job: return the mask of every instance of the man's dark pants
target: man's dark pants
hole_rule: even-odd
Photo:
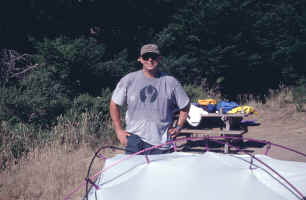
[[[142,141],[140,137],[134,134],[129,134],[131,135],[127,137],[128,141],[125,151],[126,151],[126,154],[132,154],[140,151],[144,149],[152,147],[153,145],[147,143],[143,141]],[[140,153],[141,155],[145,155],[162,154],[169,153],[173,152],[173,149],[169,149],[163,150],[156,148]]]

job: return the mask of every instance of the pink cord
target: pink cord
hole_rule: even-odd
[[[130,154],[124,157],[113,163],[107,167],[99,171],[94,175],[90,177],[91,180],[99,175],[104,172],[120,163],[133,157],[136,155],[138,155],[150,150],[154,149],[159,148],[165,145],[174,144],[174,151],[176,151],[176,142],[181,141],[189,141],[189,140],[193,141],[197,140],[210,139],[215,141],[219,143],[226,144],[223,142],[216,140],[221,138],[226,139],[232,139],[237,137],[223,136],[205,136],[203,137],[194,137],[192,138],[188,137],[170,141],[163,144],[153,146],[142,150],[133,154]],[[304,199],[305,198],[301,192],[296,188],[287,180],[268,165],[262,161],[246,151],[242,150],[231,145],[229,146],[233,147],[243,152],[256,160],[264,165],[281,178],[293,189]],[[288,147],[276,144],[262,140],[257,140],[250,138],[243,138],[246,140],[250,141],[254,141],[264,143],[270,145],[266,148],[269,149],[270,151],[271,145],[274,145],[287,150],[292,151],[296,153],[306,157],[306,154],[303,153],[295,150]],[[87,183],[84,180],[77,188],[67,195],[64,199],[67,200],[76,192],[83,186]],[[267,149],[265,155],[269,153]],[[208,150],[208,146],[206,146],[206,150]]]

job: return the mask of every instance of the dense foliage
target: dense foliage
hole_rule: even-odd
[[[214,89],[221,93],[224,98],[234,100],[240,95],[252,95],[262,99],[269,89],[277,89],[279,85],[294,86],[304,80],[306,75],[306,58],[303,54],[306,50],[306,26],[305,1],[284,0],[280,1],[228,0],[192,0],[188,1],[156,0],[145,3],[139,0],[130,0],[122,2],[106,2],[94,0],[80,0],[43,2],[36,0],[29,1],[3,1],[1,6],[2,10],[1,27],[0,32],[2,36],[1,65],[0,75],[1,83],[1,120],[39,124],[47,127],[53,123],[57,116],[71,109],[73,100],[84,94],[94,97],[101,96],[104,89],[113,89],[116,82],[126,73],[138,69],[139,65],[136,60],[140,46],[147,42],[157,42],[163,53],[162,69],[175,76],[185,85],[197,85],[204,90]],[[19,15],[10,18],[12,11],[18,11]]]

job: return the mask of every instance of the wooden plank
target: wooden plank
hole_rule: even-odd
[[[246,132],[245,130],[215,130],[212,129],[212,130],[193,129],[182,129],[181,132],[183,134],[199,134],[216,135],[240,135]]]
[[[233,114],[229,114],[213,113],[207,113],[209,114],[202,115],[202,118],[212,118],[216,117],[217,118],[224,117],[235,118],[239,118],[248,116],[248,114],[239,113]],[[178,119],[178,115],[179,116],[177,113],[175,116],[174,114],[174,119]]]
[[[236,114],[227,114],[213,113],[209,113],[205,115],[202,115],[202,118],[211,117],[244,117],[248,115],[245,114],[238,114],[240,113]]]

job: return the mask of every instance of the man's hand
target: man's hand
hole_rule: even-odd
[[[112,119],[112,123],[114,127],[117,137],[122,145],[126,146],[127,144],[127,136],[131,135],[123,129],[121,125],[120,116],[120,111],[119,107],[116,103],[111,100],[110,105],[110,114]]]
[[[176,127],[174,128],[169,128],[168,132],[173,140],[176,136],[179,135],[180,132],[183,127],[184,124],[187,118],[190,106],[190,103],[188,103],[188,105],[184,108],[180,110],[179,115],[178,121]]]
[[[180,130],[179,128],[171,128],[168,130],[168,134],[169,133],[171,138],[174,139],[175,139],[175,138],[178,134],[179,136]]]
[[[120,130],[116,132],[117,137],[122,145],[126,146],[128,141],[127,138],[127,136],[130,136],[130,134],[124,130]]]

